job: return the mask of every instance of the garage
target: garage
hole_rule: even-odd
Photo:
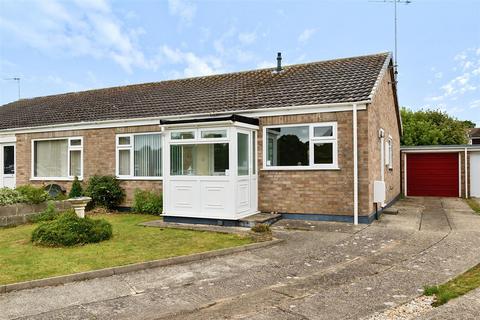
[[[459,197],[459,153],[408,153],[406,156],[407,180],[407,192],[408,196],[430,196],[455,197]]]

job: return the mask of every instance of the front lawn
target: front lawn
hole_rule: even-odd
[[[480,214],[480,200],[471,198],[467,198],[469,199],[465,199],[467,203],[471,208],[474,211],[479,214]]]
[[[34,246],[30,241],[31,234],[36,225],[26,225],[13,228],[0,228],[0,284],[12,283],[55,276],[87,271],[109,267],[190,254],[243,245],[254,242],[251,238],[237,235],[208,232],[138,226],[139,223],[158,219],[158,217],[148,215],[126,214],[115,214],[111,215],[98,215],[93,218],[104,218],[113,225],[113,239],[95,244],[66,248],[51,248]]]

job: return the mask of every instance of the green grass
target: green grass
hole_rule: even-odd
[[[430,296],[435,294],[435,299],[432,305],[435,306],[439,306],[446,303],[450,300],[456,298],[465,294],[474,289],[480,287],[480,264],[479,264],[464,273],[449,281],[443,284],[436,286],[424,286],[424,294]]]
[[[251,238],[238,235],[176,229],[138,226],[138,223],[159,219],[155,216],[132,214],[116,214],[112,215],[98,215],[93,218],[103,218],[109,221],[113,227],[113,239],[99,243],[67,248],[51,248],[34,246],[30,241],[30,237],[35,224],[25,225],[13,228],[0,229],[0,284],[12,283],[111,267],[146,261],[190,254],[243,245],[253,242]]]
[[[480,214],[480,205],[479,200],[470,198],[466,199],[465,200],[472,210],[473,210],[477,213]]]

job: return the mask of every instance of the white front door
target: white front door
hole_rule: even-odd
[[[16,183],[15,172],[16,167],[15,154],[15,144],[0,144],[0,188],[6,187],[11,188],[15,188]]]
[[[473,197],[479,197],[480,199],[480,152],[471,152],[470,155],[470,186],[471,190],[470,191],[470,195]]]

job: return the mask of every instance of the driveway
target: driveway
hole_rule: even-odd
[[[409,301],[421,293],[423,285],[443,282],[480,262],[480,216],[474,214],[461,199],[409,198],[396,203],[399,215],[384,215],[381,220],[370,225],[355,226],[343,223],[309,222],[283,220],[274,225],[275,236],[287,240],[280,245],[184,265],[165,267],[127,274],[51,287],[27,290],[0,295],[0,319],[24,318],[29,319],[283,319],[358,319]]]

